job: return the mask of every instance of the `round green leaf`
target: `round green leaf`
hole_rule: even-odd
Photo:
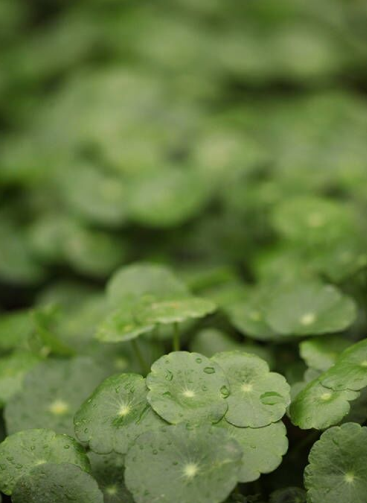
[[[185,285],[175,277],[169,269],[163,266],[155,264],[136,263],[119,269],[112,277],[108,283],[107,288],[107,294],[111,307],[123,307],[126,309],[144,296],[151,295],[157,298],[165,298],[187,296],[188,291]]]
[[[115,226],[125,222],[127,217],[126,186],[121,178],[114,176],[109,173],[90,164],[73,164],[70,169],[63,169],[61,173],[61,185],[62,195],[64,200],[71,210],[75,212],[87,220],[95,223]]]
[[[353,423],[347,423],[339,427],[333,427],[325,432],[312,448],[309,457],[309,464],[305,471],[305,484],[307,491],[307,501],[311,503],[333,503],[337,502],[350,503],[362,503],[366,502],[367,486],[367,428]]]
[[[144,377],[136,374],[122,374],[116,376],[112,376],[105,380],[84,403],[76,414],[74,420],[76,437],[82,442],[88,443],[90,448],[97,453],[106,454],[114,451],[124,455],[137,436],[149,430],[162,426],[163,422],[151,408],[147,400],[147,390]]]
[[[145,325],[158,324],[162,324],[181,323],[189,319],[201,318],[216,311],[216,306],[212,301],[195,297],[189,297],[187,298],[182,298],[166,300],[145,299],[134,311],[134,315],[138,322]]]
[[[193,352],[197,352],[203,354],[208,357],[210,357],[217,353],[225,351],[232,351],[237,350],[249,353],[254,354],[264,359],[269,363],[273,363],[273,359],[271,353],[263,346],[252,343],[241,343],[226,333],[213,328],[205,329],[200,331],[195,335],[190,347]]]
[[[218,428],[209,429],[203,426],[191,430],[182,425],[168,427],[152,432],[146,433],[139,437],[134,445],[127,454],[125,478],[127,487],[132,493],[136,503],[150,503],[155,500],[164,503],[171,503],[176,500],[182,503],[219,503],[225,500],[236,485],[242,452],[238,444],[223,431]]]
[[[337,202],[324,198],[316,197],[302,196],[289,199],[277,206],[273,215],[273,222],[277,230],[282,234],[289,239],[315,245],[336,240],[348,233],[351,227],[355,226],[355,215],[350,207],[339,201]]]
[[[130,194],[129,208],[131,217],[136,221],[144,225],[151,227],[171,227],[179,224],[187,220],[196,214],[208,201],[209,189],[210,185],[200,176],[198,172],[192,169],[177,169],[171,167],[155,171],[151,175],[143,177],[137,177],[136,182],[129,187],[129,196]]]
[[[288,441],[286,435],[286,429],[283,423],[280,421],[261,428],[239,428],[230,424],[225,420],[221,420],[215,427],[219,427],[225,429],[229,434],[233,438],[238,442],[243,452],[242,460],[238,478],[239,482],[244,483],[251,482],[257,480],[261,474],[269,473],[275,470],[282,462],[282,456],[288,451]]]
[[[277,334],[269,325],[266,319],[266,313],[265,309],[269,302],[271,295],[271,288],[260,287],[250,292],[248,292],[245,298],[226,307],[225,309],[230,321],[235,328],[243,334],[260,340],[271,340],[277,338]]]
[[[322,372],[328,370],[336,361],[341,352],[345,350],[350,344],[348,340],[336,335],[331,335],[320,338],[308,340],[300,343],[300,354],[307,366]]]
[[[98,328],[96,335],[97,339],[103,342],[126,342],[135,339],[141,335],[149,332],[155,328],[153,324],[141,322],[136,320],[130,311],[124,308],[121,308],[108,315]]]
[[[228,382],[222,370],[218,365],[199,353],[174,352],[162,357],[153,364],[151,372],[147,377],[147,385],[149,389],[148,400],[155,411],[164,419],[170,423],[175,424],[182,422],[192,423],[196,424],[207,421],[214,423],[219,421],[227,411],[227,403],[225,399],[229,393]]]
[[[103,494],[99,489],[96,481],[89,475],[73,464],[60,464],[48,463],[36,467],[29,473],[20,478],[14,490],[12,497],[12,503],[55,503],[68,503],[72,502],[83,503],[104,503]]]
[[[0,278],[9,283],[21,285],[30,285],[38,282],[44,277],[44,271],[34,255],[32,250],[26,233],[19,224],[3,219],[1,214],[0,223]]]
[[[90,471],[90,463],[82,447],[72,438],[66,435],[60,435],[50,430],[42,429],[30,429],[8,436],[0,445],[0,490],[6,494],[11,494],[18,480],[23,476],[27,474],[36,466],[46,463],[71,463],[79,466],[86,471]]]
[[[104,496],[104,503],[134,503],[131,495],[125,485],[124,470],[124,456],[112,453],[107,455],[102,455],[91,452],[88,455],[91,462],[92,472],[91,472]]]
[[[340,422],[350,411],[349,401],[355,400],[359,397],[359,393],[351,390],[335,391],[322,385],[322,378],[317,378],[309,383],[306,387],[297,394],[290,407],[290,412],[292,423],[303,429],[325,429]]]
[[[16,311],[8,313],[0,313],[0,349],[6,351],[14,349],[18,349],[22,347],[26,347],[27,339],[32,334],[33,326],[30,316],[29,311],[25,311]]]
[[[349,412],[350,408],[349,401],[356,400],[360,395],[359,391],[367,386],[367,338],[345,350],[339,357],[334,365],[306,386],[296,397],[290,408],[291,418],[294,423],[302,428],[314,428],[323,429],[332,425],[338,424]]]
[[[39,364],[26,375],[21,391],[7,402],[5,410],[5,419],[8,432],[11,433],[29,428],[40,428],[47,427],[59,433],[65,433],[74,434],[73,423],[73,416],[80,405],[101,381],[106,376],[106,371],[88,358],[81,357],[68,360],[51,360]]]
[[[315,283],[299,283],[286,285],[280,288],[277,293],[269,302],[266,308],[266,320],[270,327],[278,333],[284,335],[315,335],[336,332],[344,330],[352,324],[356,317],[356,307],[353,300],[345,296],[334,286]]]
[[[365,339],[345,350],[337,360],[334,366],[329,369],[327,373],[322,376],[322,385],[335,390],[351,390],[358,391],[367,386],[367,339]]]
[[[31,353],[23,352],[16,352],[6,357],[0,358],[0,407],[4,404],[15,394],[20,391],[24,375],[38,363],[39,363],[39,358]]]
[[[228,405],[228,411],[225,419],[234,426],[258,428],[274,423],[282,418],[290,401],[290,388],[283,376],[273,372],[269,372],[269,368],[266,362],[257,356],[237,351],[217,353],[212,359],[223,369],[230,385],[230,394],[227,399]]]

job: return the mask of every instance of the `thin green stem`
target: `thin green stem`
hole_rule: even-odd
[[[173,350],[176,351],[180,351],[180,334],[179,325],[177,322],[173,324],[173,328],[174,332],[173,337]]]
[[[138,360],[143,374],[147,375],[149,371],[149,367],[140,349],[140,348],[136,338],[131,341],[133,349],[137,359]]]

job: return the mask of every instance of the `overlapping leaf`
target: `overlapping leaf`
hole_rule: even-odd
[[[28,429],[9,436],[0,444],[0,458],[1,462],[0,479],[0,490],[6,494],[12,494],[17,482],[25,475],[29,474],[34,467],[42,465],[46,463],[70,463],[78,466],[85,471],[90,472],[90,463],[82,447],[72,438],[66,435],[61,435],[57,434],[51,430],[43,429]]]
[[[237,442],[219,428],[209,429],[205,426],[189,430],[182,424],[143,434],[129,451],[126,460],[126,483],[134,498],[137,503],[148,503],[158,499],[162,503],[170,503],[175,500],[185,503],[220,503],[225,499],[236,485],[242,452]]]
[[[229,393],[229,386],[228,381],[223,371],[217,364],[199,353],[174,352],[162,357],[154,363],[147,378],[147,385],[149,389],[148,400],[154,410],[164,419],[170,423],[175,424],[183,422],[194,424],[209,422],[216,423],[224,416],[228,407],[226,399]]]
[[[364,502],[367,491],[367,470],[365,462],[367,454],[367,428],[353,423],[347,423],[339,427],[334,427],[323,433],[319,441],[315,443],[310,453],[308,465],[305,472],[305,485],[308,491],[306,500],[312,503],[334,503],[338,501],[349,503]]]
[[[258,428],[270,425],[282,418],[290,401],[289,393],[290,389],[284,377],[279,374],[270,371],[266,362],[257,356],[237,351],[220,353],[213,356],[212,360],[220,366],[228,379],[230,392],[227,398],[228,410],[225,417],[228,422],[237,427],[247,427]]]
[[[355,400],[359,397],[360,391],[367,386],[367,340],[363,340],[347,349],[341,354],[334,365],[311,382],[297,395],[290,408],[291,417],[294,424],[306,429],[311,428],[324,429],[328,427],[339,423],[348,413],[350,409],[349,402]]]
[[[5,413],[5,419],[8,432],[12,433],[29,428],[40,428],[47,427],[59,433],[65,433],[74,434],[73,425],[73,416],[79,406],[102,380],[106,374],[106,370],[101,367],[88,358],[79,357],[71,360],[52,360],[41,363],[26,375],[21,391],[7,402]]]
[[[15,503],[48,503],[51,501],[54,503],[68,503],[75,500],[79,503],[104,503],[103,493],[100,491],[96,482],[89,474],[81,470],[79,467],[72,464],[62,464],[46,463],[36,467],[31,471],[19,479],[12,495],[12,501]]]
[[[84,403],[76,414],[74,420],[76,437],[82,442],[87,443],[92,450],[100,454],[107,454],[113,451],[124,455],[137,437],[146,431],[155,429],[165,424],[151,408],[147,400],[147,392],[145,380],[142,376],[135,374],[122,374],[116,376],[112,376],[105,380]]]

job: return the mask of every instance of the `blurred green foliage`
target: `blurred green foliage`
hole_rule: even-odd
[[[109,345],[106,340],[121,341],[121,325],[132,330],[123,305],[118,326],[103,288],[114,270],[137,261],[172,267],[191,304],[196,297],[219,308],[209,319],[195,319],[215,310],[184,304],[180,316],[182,345],[211,357],[215,352],[240,349],[262,356],[291,383],[294,396],[335,362],[340,352],[366,335],[367,255],[367,3],[362,0],[227,0],[162,0],[133,2],[128,0],[53,0],[0,0],[0,407],[21,389],[24,375],[57,358],[88,357],[103,375],[125,371],[140,371],[140,361],[129,344]],[[286,486],[301,485],[306,453],[301,451],[299,461],[286,460],[275,477],[267,476],[260,487],[247,487],[229,501],[260,501],[276,490],[270,501],[303,501],[303,490]],[[170,349],[171,327],[155,325],[178,318],[175,306],[163,304],[164,311],[153,316],[151,303],[139,311],[148,328],[139,332],[140,355],[149,365]],[[366,422],[366,399],[357,401],[359,423]],[[304,439],[297,428],[290,426],[290,445]],[[93,336],[101,326],[113,331],[99,341]],[[324,344],[303,337],[326,333]],[[325,300],[333,292],[336,302]],[[336,353],[328,353],[329,340]],[[326,319],[312,319],[320,312]],[[0,420],[0,437],[5,436]]]

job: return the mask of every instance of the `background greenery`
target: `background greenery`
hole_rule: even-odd
[[[75,357],[87,357],[102,367],[101,378],[117,371],[141,371],[130,344],[102,344],[93,337],[111,310],[106,306],[105,283],[116,269],[133,262],[150,262],[168,265],[194,295],[215,302],[219,310],[200,321],[186,321],[181,327],[183,347],[211,356],[218,351],[240,349],[256,353],[286,377],[296,395],[306,383],[334,365],[337,355],[366,334],[367,198],[367,39],[367,3],[361,0],[283,0],[271,1],[167,0],[145,1],[90,0],[86,1],[2,0],[0,6],[1,70],[0,74],[0,404],[4,405],[21,390],[24,375],[32,369],[63,357],[72,366]],[[302,501],[303,472],[313,439],[286,420],[290,448],[279,470],[255,483],[243,485],[237,499],[258,493],[261,501]],[[169,327],[141,336],[141,349],[149,364],[171,349],[171,331]],[[280,499],[274,491],[294,485],[299,487],[290,500]],[[367,406],[361,401],[351,421],[366,423]],[[335,285],[335,299],[328,305],[324,284]],[[70,390],[81,378],[70,371]],[[85,384],[87,396],[100,381]],[[23,411],[14,412],[14,430]],[[5,425],[1,422],[0,438],[5,437]]]

